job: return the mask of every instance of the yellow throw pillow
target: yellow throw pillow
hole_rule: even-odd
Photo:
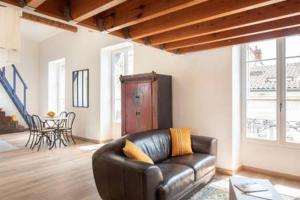
[[[191,154],[193,153],[191,143],[191,130],[188,128],[170,128],[172,145],[172,156],[177,156],[182,155]]]
[[[147,155],[136,145],[130,141],[126,139],[126,143],[124,148],[123,149],[124,154],[129,158],[139,161],[145,162],[150,164],[154,164],[153,160]]]

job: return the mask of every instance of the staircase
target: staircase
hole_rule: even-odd
[[[26,109],[26,95],[28,87],[27,86],[20,74],[14,64],[9,66],[3,67],[0,70],[0,82],[4,88],[11,100],[14,104],[19,112],[26,123],[28,126],[29,124],[28,113]],[[24,131],[24,127],[19,125],[17,121],[13,121],[11,116],[6,116],[4,111],[1,108],[0,113],[0,133],[5,132],[5,133],[12,132],[18,132],[22,130]],[[12,86],[9,82],[6,76],[6,67],[12,67],[12,82]],[[16,91],[17,85],[17,83],[20,83],[23,89],[23,99],[21,100],[18,96]]]
[[[14,121],[12,117],[13,116],[6,116],[5,111],[2,110],[2,108],[0,108],[0,134],[10,133],[21,132],[25,131],[26,130],[24,126],[18,124],[18,121]]]

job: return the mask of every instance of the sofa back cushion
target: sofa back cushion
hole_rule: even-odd
[[[134,143],[155,162],[158,162],[167,159],[170,155],[171,145],[171,141],[169,129],[165,129],[161,130],[155,130],[129,135],[126,138]]]

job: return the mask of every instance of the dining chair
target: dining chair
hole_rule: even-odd
[[[31,140],[31,143],[30,148],[31,148],[33,143],[32,141],[34,140],[35,136],[35,131],[33,127],[33,125],[32,116],[30,115],[25,116],[27,117],[28,124],[29,128],[29,137],[26,144],[25,143],[25,147],[27,147]]]
[[[68,113],[65,111],[64,111],[60,113],[59,116],[61,118],[67,118]],[[66,128],[66,120],[64,120],[60,121],[60,125],[59,123],[60,128]]]
[[[38,150],[39,152],[42,143],[44,143],[44,139],[46,139],[46,143],[49,145],[51,145],[50,133],[51,134],[53,134],[55,131],[55,129],[51,128],[45,128],[43,125],[42,121],[38,115],[32,115],[33,127],[34,132],[36,137],[35,136],[35,140],[32,147],[33,150],[35,146],[38,145]]]
[[[65,123],[65,127],[60,129],[60,130],[66,137],[69,142],[68,135],[69,133],[74,144],[76,144],[74,137],[73,139],[72,130],[73,124],[76,117],[76,114],[74,112],[70,112],[67,114],[67,118]]]

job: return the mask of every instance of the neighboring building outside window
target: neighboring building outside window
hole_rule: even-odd
[[[283,143],[300,143],[300,36],[293,36],[291,37],[255,42],[243,45],[242,52],[243,74],[243,88],[245,92],[243,105],[244,127],[245,132],[247,138],[261,139],[264,140],[279,141]]]

